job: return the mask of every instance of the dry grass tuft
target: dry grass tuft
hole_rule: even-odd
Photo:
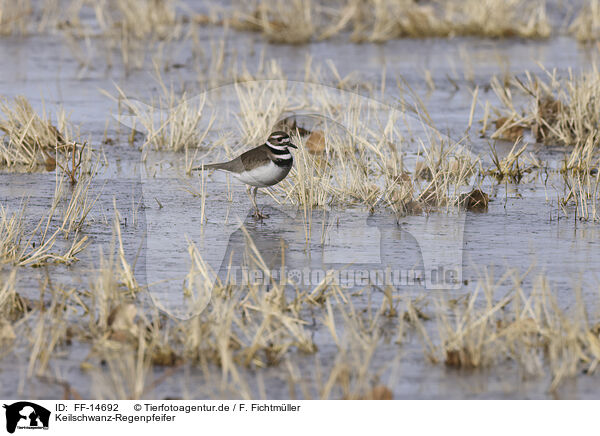
[[[165,44],[180,40],[184,35],[183,18],[177,14],[177,0],[103,0],[89,5],[83,1],[73,1],[65,11],[60,11],[57,25],[65,37],[67,43],[73,54],[84,68],[93,67],[94,54],[104,54],[104,65],[110,68],[115,64],[115,53],[127,73],[142,68],[149,52],[154,51],[156,56],[162,55]]]
[[[201,147],[211,128],[215,118],[212,115],[205,126],[200,124],[206,116],[205,109],[206,94],[190,99],[185,93],[181,95],[176,94],[172,88],[168,89],[158,75],[158,82],[163,94],[155,101],[146,104],[128,97],[122,89],[118,88],[118,97],[111,97],[118,101],[120,105],[126,108],[130,114],[130,118],[135,117],[135,122],[141,123],[146,135],[142,148],[146,153],[150,150],[179,152],[183,150],[187,152]]]
[[[232,26],[241,30],[250,30],[262,32],[268,40],[275,43],[298,44],[310,42],[315,32],[314,20],[315,16],[313,2],[312,0],[293,0],[289,1],[275,0],[262,0],[258,2],[244,2],[236,7],[233,17],[228,21]],[[240,12],[245,10],[250,12]]]
[[[585,146],[579,149],[574,150],[569,160],[564,162],[564,168],[561,169],[565,190],[564,196],[560,197],[560,202],[566,215],[568,216],[566,206],[570,204],[575,204],[575,217],[581,220],[599,222],[600,220],[600,202],[599,198],[600,176],[598,170],[600,164],[600,160],[595,149],[597,146],[594,136],[589,138]]]
[[[30,265],[36,267],[49,262],[70,264],[78,260],[76,255],[88,245],[88,237],[76,234],[72,239],[71,244],[59,249],[59,253],[52,250],[63,244],[57,244],[59,237],[64,232],[62,228],[50,229],[48,225],[53,215],[43,216],[33,230],[29,230],[29,223],[26,217],[26,208],[24,207],[18,212],[10,214],[4,207],[0,206],[0,263],[9,263],[21,266]]]
[[[457,368],[480,368],[499,364],[507,359],[514,361],[529,375],[539,376],[549,370],[551,377],[550,391],[554,391],[565,378],[572,377],[584,370],[588,373],[594,371],[600,358],[599,338],[590,322],[590,316],[578,290],[575,295],[576,307],[569,313],[562,310],[545,277],[537,277],[533,282],[532,289],[528,292],[523,287],[524,278],[515,271],[508,271],[497,282],[489,272],[480,281],[477,289],[463,300],[438,301],[438,328],[440,336],[440,346],[437,354],[446,366]],[[512,283],[511,291],[500,298],[495,297],[496,290],[503,285]],[[483,292],[483,302],[478,296]]]
[[[403,37],[421,38],[433,37],[474,36],[497,38],[517,37],[528,38],[544,38],[549,36],[551,30],[542,1],[528,2],[521,0],[501,1],[497,0],[433,1],[422,4],[414,0],[372,0],[364,1],[348,0],[331,4],[309,0],[295,0],[291,3],[278,0],[262,0],[236,5],[228,18],[222,21],[242,30],[260,31],[271,41],[283,43],[305,43],[315,39],[325,39],[350,30],[352,40],[356,42],[380,42]]]
[[[0,0],[0,35],[23,34],[27,33],[28,24],[31,19],[31,15],[33,11],[30,0],[17,1],[7,0]]]
[[[586,42],[597,41],[600,37],[600,1],[596,0],[587,0],[574,19],[569,28],[569,33],[573,35],[581,42]]]
[[[517,109],[511,89],[505,87],[496,79],[492,81],[492,86],[502,105],[499,111],[503,116],[498,120],[505,120],[491,137],[506,137],[514,129],[528,128],[538,142],[553,145],[583,146],[590,136],[597,132],[597,114],[599,113],[600,83],[597,70],[595,69],[575,75],[570,69],[565,77],[560,77],[556,70],[544,71],[545,79],[528,72],[525,83],[515,77],[511,82],[512,86],[528,99],[528,104],[522,114]]]
[[[521,0],[513,0],[504,2],[495,0],[434,2],[422,5],[410,0],[398,2],[373,0],[362,4],[360,11],[355,17],[353,39],[357,41],[365,40],[375,42],[380,42],[399,37],[412,37],[416,38],[429,37],[474,36],[497,38],[517,37],[532,38],[544,38],[550,35],[550,27],[545,12],[545,8],[542,2],[525,2]]]
[[[486,173],[493,175],[499,182],[503,181],[520,182],[525,172],[529,172],[533,169],[522,162],[520,163],[520,159],[527,148],[527,144],[523,144],[518,150],[519,141],[516,141],[506,157],[500,158],[494,146],[491,147],[492,162],[495,166]]]
[[[57,263],[70,264],[78,260],[77,255],[89,245],[89,237],[82,234],[82,230],[86,224],[87,219],[97,199],[88,197],[92,179],[91,175],[80,182],[73,188],[67,188],[67,176],[57,177],[55,193],[48,211],[39,218],[32,217],[28,210],[26,201],[17,210],[12,212],[8,205],[0,205],[0,264],[12,264],[20,266],[39,266],[49,263]]]
[[[25,97],[16,97],[12,102],[4,98],[0,98],[0,131],[4,134],[0,142],[0,165],[10,167],[22,167],[27,171],[31,171],[38,166],[45,165],[52,168],[58,157],[59,161],[67,156],[74,146],[74,142],[70,140],[71,130],[64,111],[58,112],[58,128],[53,125],[45,113],[39,116]]]

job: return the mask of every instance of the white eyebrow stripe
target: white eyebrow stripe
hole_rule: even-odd
[[[274,149],[281,150],[285,150],[287,149],[287,145],[275,145],[271,144],[267,139],[266,144],[267,146]]]

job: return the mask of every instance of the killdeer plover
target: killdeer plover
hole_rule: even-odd
[[[231,161],[220,163],[209,164],[194,168],[191,170],[213,169],[227,171],[248,186],[248,193],[255,209],[254,216],[258,218],[266,218],[266,215],[261,214],[256,202],[257,189],[272,186],[282,181],[287,176],[293,165],[293,159],[289,147],[298,148],[292,143],[288,134],[282,131],[277,131],[272,133],[264,144],[245,152]],[[250,188],[253,192],[250,196]]]

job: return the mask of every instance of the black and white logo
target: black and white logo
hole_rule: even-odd
[[[50,416],[51,412],[45,408],[34,403],[25,401],[21,401],[8,405],[2,405],[6,410],[6,429],[10,434],[14,433],[16,429],[48,429]]]

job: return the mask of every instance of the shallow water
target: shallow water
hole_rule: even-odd
[[[600,228],[594,223],[564,218],[555,199],[563,187],[546,185],[536,176],[519,184],[483,185],[492,194],[488,213],[436,213],[399,219],[381,210],[374,215],[358,208],[313,213],[309,230],[305,214],[288,203],[280,205],[263,193],[258,199],[271,218],[256,223],[243,187],[219,173],[206,176],[206,223],[200,224],[201,199],[188,191],[201,190],[198,176],[185,176],[182,153],[151,153],[144,163],[138,150],[127,143],[129,130],[115,121],[116,105],[97,90],[113,90],[113,82],[142,101],[152,99],[159,90],[150,79],[151,65],[125,76],[118,65],[106,70],[101,55],[94,57],[91,67],[81,69],[57,35],[0,38],[0,58],[13,60],[0,68],[0,94],[9,97],[24,95],[39,109],[44,105],[52,114],[58,105],[63,106],[96,148],[102,148],[107,160],[92,184],[90,196],[98,196],[85,231],[92,243],[72,266],[54,265],[42,269],[22,268],[17,291],[31,298],[39,298],[38,283],[47,274],[61,284],[89,283],[97,270],[100,246],[107,252],[112,240],[113,198],[121,215],[124,250],[140,283],[149,285],[149,294],[141,297],[141,307],[151,299],[160,308],[181,319],[193,316],[199,308],[190,306],[180,290],[189,268],[187,252],[189,237],[221,278],[227,276],[229,264],[240,265],[249,248],[242,224],[270,269],[279,270],[283,254],[289,276],[314,288],[328,269],[352,271],[348,292],[357,308],[379,307],[383,294],[351,293],[364,285],[363,272],[396,270],[398,295],[459,296],[473,290],[486,267],[498,277],[511,266],[528,273],[523,282],[530,285],[538,272],[546,275],[565,310],[575,306],[573,288],[580,285],[584,298],[597,301],[597,267],[600,256]],[[558,37],[545,41],[495,41],[466,38],[391,41],[383,45],[353,44],[339,39],[295,47],[265,44],[257,34],[227,33],[227,53],[256,65],[263,51],[266,59],[278,59],[289,80],[303,80],[305,57],[311,55],[314,63],[331,59],[342,77],[357,70],[361,79],[379,84],[385,67],[386,86],[380,101],[391,105],[399,94],[395,81],[400,75],[424,102],[437,128],[457,141],[465,134],[472,98],[469,88],[479,84],[482,99],[496,100],[486,86],[492,76],[536,70],[538,61],[565,74],[567,66],[577,71],[591,67],[597,55],[569,38]],[[598,398],[600,380],[597,375],[584,375],[564,382],[557,394],[548,393],[549,378],[524,378],[511,362],[480,371],[457,371],[426,362],[416,334],[400,347],[394,343],[393,333],[389,341],[378,349],[371,365],[399,398]],[[18,174],[0,170],[0,204],[14,211],[28,197],[28,221],[37,222],[48,208],[55,188],[55,173]],[[53,397],[63,395],[60,387],[24,375],[28,354],[18,352],[0,361],[0,395],[4,397]],[[199,369],[183,367],[145,396],[150,398],[227,396],[226,392],[214,392]],[[87,375],[78,368],[90,347],[76,342],[53,361],[54,370],[84,397],[95,395]],[[246,375],[254,387],[263,385],[269,399],[291,397],[282,368],[273,367],[258,376],[252,370]],[[180,44],[170,63],[182,65],[163,73],[167,81],[193,83],[197,75],[187,42]],[[319,349],[316,357],[325,369],[333,363],[337,348],[318,319],[309,328]],[[317,397],[314,356],[296,354],[293,360],[313,397]],[[528,149],[543,161],[559,162],[566,152],[563,148],[531,145]],[[488,141],[473,131],[468,138],[471,151],[490,163]],[[210,138],[238,130],[234,120],[220,119]],[[205,44],[220,37],[222,29],[202,28],[200,38]],[[425,70],[430,71],[437,88],[431,92],[422,77]],[[498,154],[506,154],[513,144],[497,142]],[[102,145],[105,133],[115,144]],[[510,284],[505,282],[498,291],[502,296]],[[164,370],[157,368],[153,376],[158,379]],[[456,89],[447,77],[451,77],[460,86]],[[482,118],[480,107],[474,119]]]

